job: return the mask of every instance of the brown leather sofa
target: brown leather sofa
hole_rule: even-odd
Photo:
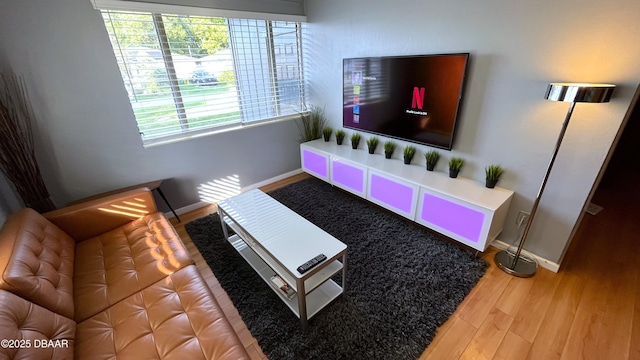
[[[50,212],[42,215],[30,209],[23,209],[9,217],[0,232],[0,359],[250,359],[246,351],[210,290],[200,275],[178,235],[162,213],[158,213],[149,189],[139,189]]]

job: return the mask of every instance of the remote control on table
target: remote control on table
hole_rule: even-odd
[[[297,268],[297,271],[302,274],[314,267],[326,259],[326,257],[324,254],[320,254],[315,257],[301,265]]]

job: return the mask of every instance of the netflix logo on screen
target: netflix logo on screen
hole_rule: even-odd
[[[428,115],[428,111],[422,111],[424,105],[425,87],[414,87],[413,89],[412,104],[411,109],[407,109],[405,112],[408,114],[424,116]]]

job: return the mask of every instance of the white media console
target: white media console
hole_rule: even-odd
[[[425,166],[405,165],[401,159],[385,159],[383,154],[369,154],[366,149],[352,149],[350,145],[340,145],[320,139],[300,144],[302,168],[305,172],[370,201],[480,251],[484,251],[502,230],[511,200],[513,196],[513,191],[497,187],[493,189],[486,188],[484,184],[465,178],[449,178],[447,173],[426,171]]]

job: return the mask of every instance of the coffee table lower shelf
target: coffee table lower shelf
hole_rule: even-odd
[[[307,315],[307,320],[310,319],[339,296],[343,293],[343,288],[330,278],[342,270],[342,263],[336,260],[325,267],[322,271],[315,274],[305,282]],[[271,277],[274,275],[279,275],[291,286],[295,289],[295,282],[292,282],[293,278],[281,269],[277,272],[271,267],[250,247],[246,244],[244,240],[237,235],[231,235],[228,240],[246,261],[267,284],[271,285]],[[289,298],[280,290],[272,286],[272,289],[291,310],[300,319],[299,303],[297,297],[301,295],[298,293]]]

